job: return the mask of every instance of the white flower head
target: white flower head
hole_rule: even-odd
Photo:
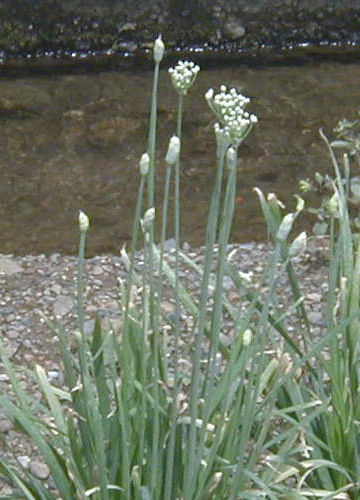
[[[225,85],[221,85],[219,94],[215,94],[213,89],[209,89],[205,95],[205,97],[210,107],[215,114],[225,132],[229,134],[233,145],[238,146],[247,136],[250,132],[254,124],[258,122],[257,116],[246,111],[245,110],[246,105],[250,102],[249,98],[242,95],[233,87],[229,91]]]
[[[196,77],[200,70],[200,67],[191,61],[179,61],[177,65],[173,68],[169,68],[169,73],[171,78],[172,84],[177,93],[182,95],[186,95],[188,91],[195,81]]]

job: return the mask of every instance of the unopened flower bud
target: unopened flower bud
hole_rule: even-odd
[[[297,195],[295,195],[296,199],[297,199],[296,212],[300,212],[304,209],[305,203],[303,199]]]
[[[332,216],[336,216],[338,213],[339,204],[338,201],[338,197],[337,193],[334,193],[333,195],[328,201],[326,205],[326,207],[328,211]]]
[[[146,211],[144,217],[142,221],[142,225],[144,232],[148,232],[154,220],[155,216],[155,208],[152,207]]]
[[[173,136],[172,136],[169,142],[167,153],[165,159],[166,163],[170,166],[174,165],[178,159],[180,154],[180,139],[175,135]]]
[[[215,123],[214,128],[217,146],[218,148],[222,147],[227,148],[230,143],[230,136],[228,132],[221,127],[219,123]]]
[[[250,329],[246,329],[243,333],[242,341],[244,346],[244,347],[248,347],[250,345],[252,338],[252,332]]]
[[[318,172],[316,172],[314,177],[315,177],[316,182],[320,185],[322,185],[322,184],[324,180],[324,176],[322,175]]]
[[[268,205],[272,214],[275,218],[278,224],[279,223],[280,223],[282,216],[282,209],[285,209],[285,205],[280,201],[274,193],[270,193],[267,195],[267,199]]]
[[[275,207],[279,207],[283,209],[285,209],[285,207],[284,203],[281,202],[274,193],[268,193],[267,198],[267,200],[270,206],[270,208]]]
[[[276,237],[279,241],[285,242],[292,228],[295,218],[295,214],[293,213],[288,213],[283,219],[280,224]]]
[[[148,172],[150,163],[150,158],[148,154],[149,153],[143,153],[139,162],[140,172],[142,176],[146,176]]]
[[[88,230],[89,224],[89,220],[86,214],[80,210],[79,213],[79,219],[78,217],[79,223],[79,228],[80,232],[84,233]]]
[[[310,180],[311,179],[304,179],[306,180],[301,180],[299,181],[299,185],[300,191],[305,192],[305,193],[311,190],[312,188],[312,184]]]
[[[161,35],[159,35],[159,36],[155,41],[153,49],[153,57],[156,64],[159,64],[161,61],[163,57],[165,48],[162,39]]]
[[[125,247],[124,245],[121,249],[120,254],[121,254],[121,258],[124,264],[127,271],[129,271],[131,267],[131,262],[129,257],[126,251]]]
[[[229,147],[226,155],[227,166],[229,170],[233,170],[236,168],[237,160],[237,156],[236,151],[233,147]]]
[[[305,250],[307,242],[307,235],[305,231],[299,234],[292,243],[290,247],[289,252],[290,257],[296,257],[298,256]]]

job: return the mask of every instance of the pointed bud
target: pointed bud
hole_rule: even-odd
[[[295,195],[295,197],[297,200],[296,211],[297,213],[301,212],[304,208],[305,204],[304,200],[299,196],[297,195]]]
[[[146,176],[148,172],[150,163],[150,158],[148,154],[149,153],[143,153],[140,160],[139,164],[140,172],[142,176]]]
[[[279,241],[285,242],[292,228],[295,218],[295,214],[293,213],[288,213],[283,219],[280,224],[276,237]]]
[[[170,166],[174,165],[178,159],[180,154],[180,139],[175,135],[171,137],[165,159],[166,163]]]
[[[248,347],[250,345],[252,338],[252,332],[250,329],[246,329],[243,333],[242,341],[244,346],[244,347]]]
[[[292,243],[290,247],[289,252],[290,257],[296,257],[298,256],[305,250],[307,242],[307,235],[305,231],[298,235]]]
[[[331,216],[336,216],[338,215],[339,205],[339,201],[337,192],[336,191],[328,201],[326,205],[326,207]]]
[[[142,227],[144,232],[148,232],[155,218],[155,208],[152,207],[146,211],[144,217],[142,221]]]
[[[79,219],[78,217],[79,223],[79,228],[80,232],[84,233],[88,230],[89,224],[89,220],[86,214],[80,210],[79,213]]]
[[[126,251],[125,247],[124,245],[121,249],[120,254],[121,254],[121,258],[124,264],[127,271],[129,271],[131,267],[131,262],[129,257]]]
[[[236,151],[233,147],[229,147],[226,155],[227,166],[229,170],[233,170],[236,168],[237,160],[237,156]]]
[[[276,221],[279,225],[282,217],[282,209],[285,209],[285,205],[280,201],[274,193],[269,193],[267,196],[268,205],[272,214]]]
[[[153,57],[156,64],[159,64],[163,58],[165,48],[162,39],[161,35],[159,35],[159,36],[155,41],[153,49]]]

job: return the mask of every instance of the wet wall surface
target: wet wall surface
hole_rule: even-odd
[[[0,79],[0,117],[2,132],[0,136],[0,253],[31,254],[60,252],[67,254],[76,254],[78,209],[85,210],[91,221],[88,248],[89,256],[106,252],[118,253],[120,246],[130,239],[139,176],[138,163],[141,154],[146,151],[152,75],[151,71],[133,68],[106,72]],[[273,192],[293,210],[295,202],[292,194],[299,192],[298,181],[319,171],[331,171],[330,162],[318,132],[321,126],[330,137],[337,121],[343,118],[357,118],[360,65],[337,62],[315,62],[304,65],[254,67],[239,63],[231,65],[203,64],[196,83],[185,100],[183,149],[181,169],[182,240],[198,246],[203,243],[205,225],[215,172],[214,117],[203,96],[210,86],[217,89],[221,83],[236,88],[251,98],[248,110],[258,115],[259,122],[240,151],[235,218],[232,241],[262,240],[267,237],[253,186],[258,186],[266,192]],[[175,131],[177,97],[171,86],[165,67],[160,75],[157,201],[161,200],[165,167],[163,160],[169,138]]]
[[[0,0],[0,64],[19,56],[34,58],[70,59],[99,54],[118,54],[137,57],[145,52],[158,34],[162,33],[168,47],[177,50],[192,49],[206,52],[245,53],[270,48],[274,51],[306,45],[321,46],[360,45],[360,6],[357,0],[170,0],[48,0]]]

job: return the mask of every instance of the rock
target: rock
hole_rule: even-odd
[[[308,319],[310,323],[316,326],[325,326],[326,323],[323,317],[322,313],[314,311],[308,313]]]
[[[312,292],[312,293],[307,294],[307,299],[314,303],[315,302],[321,302],[322,298],[322,296],[321,294],[316,292]]]
[[[0,309],[0,315],[10,315],[14,310],[12,306],[1,306]],[[9,317],[8,316],[7,320],[10,321]]]
[[[16,262],[9,258],[2,256],[0,258],[0,273],[3,273],[7,275],[11,275],[23,271],[23,268],[16,263]]]
[[[104,272],[103,268],[100,266],[99,265],[95,265],[92,270],[92,273],[95,275],[102,275]]]
[[[20,334],[21,333],[15,330],[9,330],[7,331],[6,332],[7,339],[8,338],[12,340],[17,339]]]
[[[21,455],[17,457],[18,464],[19,463],[23,468],[28,469],[29,467],[29,465],[31,461],[30,457],[26,455]]]
[[[61,285],[57,284],[54,284],[51,288],[52,291],[57,295],[59,295],[60,294],[62,289]]]
[[[174,238],[168,238],[164,243],[164,251],[166,252],[170,252],[175,250],[176,242]],[[159,244],[159,248],[160,250],[160,246]]]
[[[13,429],[14,429],[14,426],[12,422],[8,419],[0,419],[0,433],[4,433],[8,432]]]
[[[74,306],[74,301],[71,296],[64,295],[60,295],[54,306],[54,314],[57,316],[63,316],[72,310]]]
[[[87,335],[89,335],[93,333],[95,325],[95,320],[93,319],[89,319],[91,320],[85,320],[84,325],[84,333]]]
[[[29,466],[30,471],[39,479],[46,479],[49,477],[50,473],[48,466],[40,462],[36,461],[31,461],[31,462]]]

